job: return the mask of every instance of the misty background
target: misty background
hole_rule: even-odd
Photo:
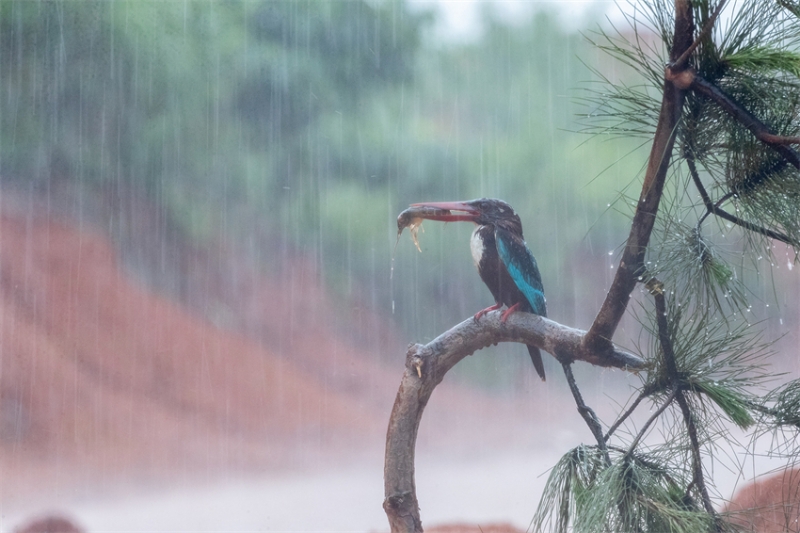
[[[541,268],[551,319],[587,329],[602,301],[627,232],[649,144],[647,137],[624,139],[584,134],[598,75],[635,84],[639,81],[587,42],[598,25],[628,30],[610,3],[466,2],[268,1],[254,2],[3,2],[0,7],[0,457],[4,472],[0,529],[10,531],[23,517],[55,509],[96,530],[197,527],[299,530],[387,528],[381,507],[382,441],[408,343],[424,343],[493,302],[472,264],[468,243],[472,225],[425,222],[418,253],[406,232],[397,242],[396,216],[412,202],[498,197],[508,201],[521,216],[526,239]],[[466,358],[434,396],[420,435],[420,494],[424,518],[506,520],[524,528],[533,514],[547,470],[568,447],[588,438],[552,358],[546,358],[547,383],[538,382],[523,346],[501,345]],[[771,274],[748,270],[755,322],[763,319],[784,348],[797,341],[797,281],[792,258],[779,253]],[[576,373],[600,415],[613,413],[638,377],[581,366]],[[632,321],[616,340],[632,350],[647,344]],[[353,499],[325,510],[318,503],[344,485]],[[781,352],[775,363],[796,372],[796,356]],[[481,487],[477,495],[458,493],[471,482]]]

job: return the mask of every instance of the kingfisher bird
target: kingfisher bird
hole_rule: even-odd
[[[412,208],[433,208],[430,214],[420,210],[420,218],[449,222],[454,221],[472,221],[477,226],[471,236],[470,245],[472,256],[480,276],[494,297],[495,304],[480,311],[473,316],[476,321],[488,312],[508,306],[501,316],[501,321],[505,322],[510,314],[516,311],[530,312],[546,317],[546,301],[541,277],[536,260],[524,241],[521,220],[510,205],[501,200],[482,198],[463,202],[437,202],[412,204]],[[545,381],[545,373],[540,350],[537,346],[527,345],[532,362],[541,379]],[[437,209],[447,213],[436,212]]]

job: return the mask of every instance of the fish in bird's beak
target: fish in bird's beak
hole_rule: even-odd
[[[411,234],[412,240],[419,251],[421,252],[418,240],[418,231],[423,228],[421,225],[424,219],[449,222],[456,221],[474,221],[478,214],[477,210],[465,202],[431,202],[429,203],[419,203],[413,204],[407,209],[400,213],[397,219],[398,233],[398,242],[404,228],[408,227]],[[460,211],[466,214],[454,213],[451,211]]]

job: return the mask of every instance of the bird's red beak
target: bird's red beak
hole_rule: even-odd
[[[426,202],[411,204],[411,207],[418,208],[430,208],[438,210],[450,211],[451,213],[444,214],[435,213],[427,214],[423,211],[420,211],[417,216],[424,219],[449,222],[458,221],[469,221],[474,222],[479,215],[479,211],[465,202]],[[452,213],[453,211],[459,211],[463,213]]]

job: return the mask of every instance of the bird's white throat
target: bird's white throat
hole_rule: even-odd
[[[471,252],[475,266],[478,267],[481,259],[483,255],[485,247],[483,240],[479,233],[483,226],[477,226],[473,232],[470,241],[470,246]]]

